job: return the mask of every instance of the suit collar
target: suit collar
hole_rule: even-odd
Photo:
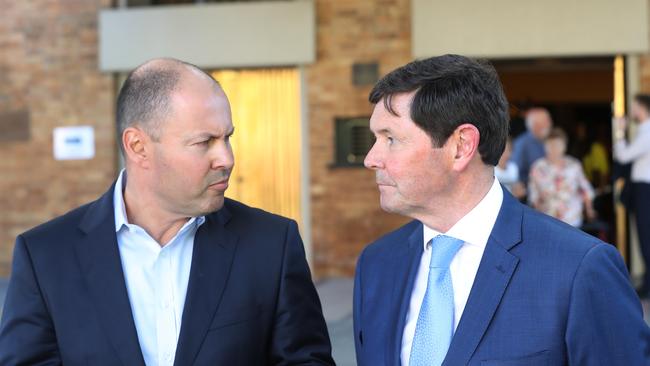
[[[232,217],[232,215],[228,207],[231,203],[233,201],[225,197],[223,207],[215,213],[211,214],[220,226],[224,226],[224,227],[228,224]]]
[[[386,359],[390,360],[390,364],[399,365],[402,342],[402,336],[410,301],[410,296],[413,289],[415,279],[418,269],[418,265],[423,252],[423,226],[419,221],[407,238],[407,245],[399,245],[394,246],[395,249],[391,256],[394,264],[394,273],[390,276],[393,280],[391,298],[391,309],[397,309],[397,316],[394,320],[396,324],[391,328],[396,330],[388,336],[388,343],[386,349]]]
[[[113,194],[113,199],[114,215],[116,231],[118,233],[123,226],[128,224],[128,220],[124,200],[124,191],[126,180],[126,171],[124,168],[120,173],[114,185]]]
[[[211,320],[214,316],[220,303],[229,278],[230,271],[237,247],[238,236],[225,227],[231,216],[225,205],[219,212],[207,216],[206,221],[198,230],[195,237],[194,248],[192,263],[176,355],[174,364],[179,366],[192,364],[208,331]]]
[[[501,187],[503,194],[503,200],[495,222],[489,237],[469,298],[447,356],[444,365],[466,364],[476,348],[496,310],[519,260],[508,251],[521,242],[522,235],[523,207],[508,191]],[[401,363],[400,358],[403,332],[411,294],[423,249],[423,225],[419,223],[408,236],[407,245],[396,245],[392,258],[395,268],[393,275],[392,302],[391,309],[397,309],[394,330],[388,338],[386,359],[396,366]]]
[[[510,250],[511,249],[522,241],[523,218],[524,206],[516,199],[504,188],[502,186],[503,194],[503,203],[498,215],[493,229],[490,235],[490,241],[493,241],[502,247],[506,250]]]
[[[143,359],[126,287],[116,236],[113,201],[115,182],[109,190],[96,201],[90,203],[87,212],[81,220],[79,228],[86,235],[85,239],[77,244],[76,251],[89,294],[109,340],[124,365],[145,365]],[[225,227],[232,218],[227,199],[224,205],[218,212],[206,216],[206,220],[196,232],[192,263],[175,362],[176,366],[191,364],[208,329],[211,320],[218,306],[227,281],[235,251],[237,236]]]
[[[487,244],[465,308],[443,365],[454,365],[467,364],[479,344],[491,321],[519,262],[518,258],[509,251],[522,241],[523,206],[504,189],[504,201]]]
[[[103,194],[99,199],[89,204],[88,209],[81,220],[79,227],[84,233],[89,234],[99,227],[109,225],[115,228],[113,202],[113,194],[115,187],[115,181],[108,191]]]
[[[424,232],[423,245],[425,249],[428,242],[437,235],[442,234],[461,240],[466,244],[483,248],[485,247],[498,215],[503,202],[503,189],[495,177],[490,188],[483,198],[479,201],[477,205],[466,214],[445,233],[441,233],[424,225]]]
[[[86,286],[88,292],[107,337],[123,365],[145,365],[140,348],[124,278],[123,271],[116,238],[112,198],[113,186],[101,198],[90,204],[79,226],[85,237],[76,244],[75,249]]]

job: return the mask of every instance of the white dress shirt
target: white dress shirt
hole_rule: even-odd
[[[114,192],[114,213],[118,245],[128,294],[141,350],[146,366],[173,366],[181,324],[191,265],[195,233],[200,225],[205,221],[204,217],[191,218],[168,243],[162,247],[142,228],[128,222],[123,197],[123,193],[127,173],[123,170],[117,180]]]
[[[502,204],[503,198],[503,192],[498,180],[494,179],[492,186],[484,198],[468,213],[455,224],[445,235],[453,237],[465,242],[450,264],[450,270],[452,281],[454,297],[454,330],[458,325],[469,296],[484,250]],[[430,240],[441,233],[423,224],[423,241],[424,251],[422,255],[411,296],[402,338],[401,361],[402,366],[408,366],[411,349],[417,321],[426,290],[431,256]]]
[[[614,156],[616,160],[622,163],[627,163],[632,162],[631,178],[631,182],[650,183],[650,119],[639,124],[637,135],[629,145],[624,139],[619,139],[614,146]]]

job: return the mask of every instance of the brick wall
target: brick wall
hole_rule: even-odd
[[[18,111],[27,111],[29,115],[29,139],[0,140],[0,209],[0,277],[8,274],[15,235],[95,198],[107,188],[116,174],[116,152],[114,133],[114,82],[112,76],[98,72],[97,14],[99,9],[110,6],[111,0],[8,1],[0,0],[3,16],[0,26],[0,130],[6,132],[1,116]],[[351,80],[351,69],[354,62],[379,62],[381,75],[410,60],[410,4],[408,0],[317,0],[318,51],[317,62],[309,67],[307,73],[310,133],[311,184],[314,264],[317,275],[352,275],[358,253],[367,243],[404,222],[403,218],[383,213],[378,205],[378,195],[372,173],[362,168],[330,168],[333,158],[333,118],[369,115],[372,110],[366,99],[371,86],[354,87]],[[64,125],[93,125],[96,137],[96,157],[87,161],[54,161],[52,154],[52,129]]]
[[[97,29],[98,9],[112,5],[110,0],[21,1],[0,0],[1,17],[0,26],[0,117],[0,134],[11,134],[7,126],[12,123],[5,116],[16,111],[26,111],[29,115],[29,138],[2,139],[0,143],[0,250],[0,276],[8,275],[15,236],[21,232],[97,197],[109,186],[116,172],[116,154],[113,115],[114,92],[113,77],[98,72],[97,57],[98,48]],[[52,152],[52,131],[55,126],[90,125],[95,128],[96,154],[94,159],[83,161],[55,161]]]
[[[406,222],[404,218],[383,213],[379,206],[379,197],[372,172],[363,168],[330,168],[334,155],[334,118],[339,117],[369,116],[372,109],[366,98],[372,86],[357,87],[353,85],[351,72],[353,63],[378,62],[380,76],[409,61],[411,57],[410,40],[410,2],[406,0],[318,0],[317,5],[317,62],[307,68],[311,177],[313,260],[316,276],[352,275],[358,255],[366,244]]]

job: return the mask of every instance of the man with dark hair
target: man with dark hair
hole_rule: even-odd
[[[650,95],[644,94],[637,94],[634,98],[631,108],[631,118],[638,123],[638,129],[635,137],[629,144],[625,139],[625,134],[627,123],[625,118],[618,119],[616,125],[614,151],[614,158],[621,163],[632,163],[631,174],[631,205],[635,218],[640,247],[646,269],[643,282],[637,293],[642,297],[648,297],[650,293]]]
[[[117,117],[126,166],[108,192],[93,202],[17,236],[13,266],[0,331],[0,365],[184,365],[333,365],[328,335],[295,222],[224,198],[234,161],[229,139],[234,130],[228,99],[216,81],[195,66],[173,59],[155,59],[137,68],[128,77],[118,97]]]
[[[494,177],[494,167],[503,150],[508,130],[507,103],[497,74],[490,65],[461,56],[447,55],[414,62],[395,70],[376,83],[369,100],[375,105],[369,125],[377,140],[365,159],[365,166],[375,171],[380,194],[380,205],[386,211],[412,217],[413,221],[379,239],[364,250],[359,259],[356,271],[354,297],[354,333],[358,365],[528,365],[647,365],[650,361],[650,331],[644,321],[641,306],[630,284],[626,268],[614,247],[521,204],[502,188]]]

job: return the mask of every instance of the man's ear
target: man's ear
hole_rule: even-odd
[[[476,126],[466,123],[457,127],[450,139],[454,149],[453,170],[459,172],[464,170],[473,159],[477,156],[479,143],[480,143],[480,133]]]
[[[122,135],[122,142],[125,154],[125,159],[141,167],[146,168],[149,166],[150,162],[151,144],[152,142],[150,138],[142,129],[132,126],[125,129]]]

